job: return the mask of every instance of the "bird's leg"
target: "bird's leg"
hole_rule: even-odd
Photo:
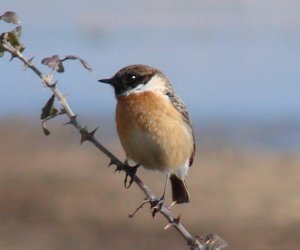
[[[154,200],[151,204],[152,212],[153,218],[157,212],[159,212],[164,204],[165,199],[165,195],[169,180],[170,174],[169,172],[166,177],[166,179],[164,187],[163,196],[162,194],[161,198]]]
[[[163,194],[159,200],[163,202],[164,202],[165,195],[168,184],[169,179],[170,175],[170,173],[168,173],[166,177],[164,188]]]
[[[124,181],[124,187],[128,189],[132,185],[133,181],[133,177],[136,173],[138,168],[140,165],[141,164],[138,164],[134,166],[129,166],[128,161],[126,160],[124,165],[124,169],[126,173]],[[129,183],[128,181],[128,177],[130,177]]]

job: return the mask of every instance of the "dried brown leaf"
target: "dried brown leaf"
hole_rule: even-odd
[[[12,23],[17,25],[20,24],[20,20],[18,16],[15,12],[11,11],[8,11],[6,12],[0,16],[0,20],[1,19],[6,22],[8,23]]]
[[[56,110],[53,106],[55,98],[55,97],[54,93],[49,99],[45,105],[42,109],[41,118],[40,116],[41,120],[42,120],[52,115],[55,115],[57,112],[57,108]]]
[[[43,64],[60,73],[64,72],[64,68],[62,62],[62,61],[59,57],[58,55],[54,55],[51,57],[47,57],[42,60],[42,64]]]

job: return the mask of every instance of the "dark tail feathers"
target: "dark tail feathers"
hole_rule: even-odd
[[[173,201],[175,201],[179,204],[183,203],[187,203],[190,201],[190,197],[187,188],[186,183],[175,175],[173,173],[170,177],[172,189],[172,195]]]

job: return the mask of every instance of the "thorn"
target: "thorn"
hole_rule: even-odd
[[[164,230],[166,230],[170,228],[172,226],[178,225],[180,221],[181,215],[177,216],[179,217],[173,219],[173,221],[168,223],[165,227]],[[172,205],[174,203],[173,201]]]
[[[49,73],[51,74],[45,74],[44,77],[43,81],[46,86],[47,86],[47,83],[51,83],[53,79],[53,74]]]
[[[172,208],[177,202],[178,201],[173,201],[169,207],[170,208]]]
[[[116,167],[117,168],[113,171],[115,172],[119,172],[123,170],[123,169],[122,165],[115,163]]]
[[[86,129],[88,127],[84,127],[80,130],[81,136],[80,145],[84,143],[83,142],[87,141],[89,138],[89,134]]]
[[[34,57],[34,56],[32,57],[28,60],[31,64],[32,62],[34,58]]]
[[[111,157],[110,162],[108,166],[109,167],[113,165],[118,165],[118,161],[114,159],[112,159]],[[120,170],[121,170],[121,169],[120,168]]]
[[[94,137],[94,135],[99,128],[100,127],[96,127],[93,131],[89,132],[90,137]]]
[[[32,62],[34,58],[34,56],[32,57],[28,60],[28,63],[24,63],[23,68],[23,70],[25,70],[31,66],[32,64]]]
[[[85,141],[89,140],[83,136],[82,136],[80,141],[80,145],[82,145]]]
[[[55,88],[58,82],[58,80],[57,80],[50,86],[53,86]]]
[[[110,159],[110,164],[109,162],[108,167],[112,166],[113,165],[117,165],[115,161],[112,159]]]
[[[85,128],[82,128],[80,132],[81,134],[81,139],[80,144],[84,143],[83,142],[91,140],[91,137],[92,139],[94,135],[98,128],[98,127],[92,131],[90,132],[87,131],[87,127],[83,127]],[[71,123],[73,118],[74,120],[74,118],[73,116],[71,119]]]
[[[172,226],[174,226],[174,222],[169,222],[164,228],[164,230],[166,230],[170,228]]]
[[[179,224],[180,223],[181,215],[181,214],[176,218],[174,218],[174,222],[172,223],[176,224]]]
[[[9,61],[12,61],[16,56],[12,54],[11,55],[11,59],[10,57]]]
[[[74,120],[76,119],[78,115],[75,115],[69,118],[71,119],[67,122],[62,125],[68,125],[73,124]],[[66,114],[67,113],[65,109],[63,107],[61,110],[61,114]]]

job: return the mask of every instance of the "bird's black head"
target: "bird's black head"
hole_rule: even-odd
[[[114,87],[116,97],[129,93],[129,91],[133,90],[139,86],[145,85],[155,74],[158,70],[149,66],[145,65],[137,64],[138,65],[134,65],[128,66],[118,71],[112,78],[99,80],[99,82],[101,82],[109,84]]]

